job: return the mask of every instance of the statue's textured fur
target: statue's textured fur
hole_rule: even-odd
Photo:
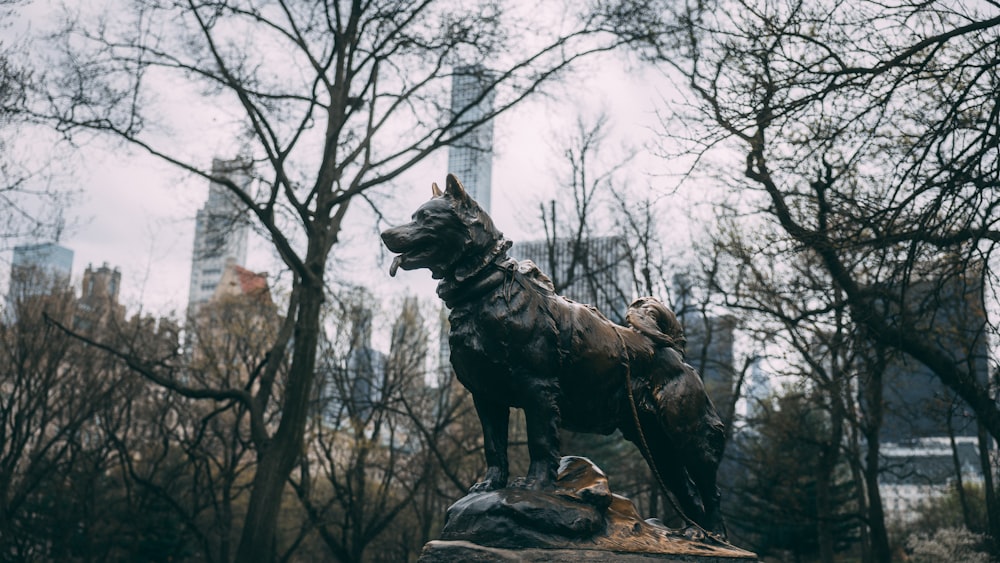
[[[432,199],[416,210],[410,223],[383,231],[382,239],[391,252],[397,253],[390,270],[428,268],[439,283],[437,292],[451,310],[450,357],[459,381],[471,392],[482,425],[487,466],[484,478],[472,487],[472,492],[504,488],[508,481],[508,419],[511,406],[525,410],[530,466],[523,485],[540,490],[552,486],[559,459],[559,426],[575,431],[609,434],[618,429],[637,446],[672,493],[687,516],[709,531],[724,533],[716,476],[724,441],[723,426],[696,370],[683,362],[684,335],[673,313],[653,297],[638,299],[628,311],[629,327],[614,324],[593,308],[556,295],[550,280],[530,261],[518,262],[507,256],[510,244],[452,174],[448,176],[444,194],[434,185]],[[625,382],[631,381],[631,396]]]

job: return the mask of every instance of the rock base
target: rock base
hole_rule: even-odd
[[[488,547],[464,541],[437,541],[427,542],[417,563],[614,563],[646,563],[663,562],[686,563],[757,563],[756,556],[736,558],[706,555],[690,555],[671,553],[620,552],[594,549],[544,549],[540,548],[512,549]]]
[[[538,491],[516,486],[489,492],[472,493],[453,504],[448,510],[440,541],[432,541],[425,546],[419,561],[423,563],[536,561],[597,562],[638,562],[661,561],[700,563],[752,563],[757,561],[757,556],[696,530],[671,530],[655,520],[642,520],[631,501],[610,491],[606,475],[587,458],[567,456],[562,459],[554,491]]]

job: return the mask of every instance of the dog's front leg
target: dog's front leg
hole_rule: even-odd
[[[509,473],[507,453],[508,441],[509,407],[493,402],[488,399],[473,395],[474,403],[483,429],[485,455],[487,467],[483,480],[472,486],[469,492],[478,492],[489,491],[504,488],[507,484]]]
[[[556,390],[546,383],[537,383],[530,395],[532,399],[525,407],[526,426],[530,463],[524,486],[536,490],[543,490],[553,488],[557,473],[560,456],[559,451],[559,435],[560,415],[558,407]]]

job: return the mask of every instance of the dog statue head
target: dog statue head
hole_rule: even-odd
[[[511,245],[495,227],[490,216],[471,198],[454,174],[449,174],[446,179],[446,188],[443,193],[436,184],[432,184],[432,198],[413,213],[411,223],[387,229],[381,233],[382,240],[388,249],[397,255],[392,262],[389,273],[394,276],[399,268],[410,270],[425,268],[429,269],[434,279],[452,278],[459,283],[476,274],[497,257],[505,254]]]

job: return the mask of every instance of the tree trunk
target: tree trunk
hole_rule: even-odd
[[[871,551],[872,561],[876,563],[890,563],[891,555],[879,485],[880,464],[879,460],[880,446],[880,432],[883,416],[883,383],[882,376],[885,364],[883,354],[881,351],[865,385],[864,402],[867,414],[863,428],[867,445],[864,474],[868,500],[868,522],[871,541]]]
[[[889,563],[891,559],[891,554],[885,522],[884,510],[879,487],[879,449],[878,432],[876,431],[873,436],[869,435],[866,455],[865,474],[865,480],[868,497],[868,516],[871,545],[872,560],[876,563]]]
[[[850,428],[849,457],[852,482],[856,484],[854,488],[856,500],[858,504],[858,532],[860,540],[861,556],[862,563],[872,563],[871,544],[871,538],[869,528],[865,516],[868,511],[868,501],[863,470],[860,435],[862,422],[852,400],[848,404],[849,418],[853,423]]]
[[[824,563],[833,563],[833,536],[831,528],[832,516],[832,496],[831,492],[832,468],[821,462],[820,472],[817,476],[816,487],[817,521],[817,531],[820,560]],[[825,454],[822,458],[828,458]]]
[[[956,485],[965,527],[970,530],[972,529],[970,511],[963,480],[961,463],[955,437],[952,421],[952,413],[950,409],[947,415],[946,423],[952,454],[952,458],[956,479]]]
[[[833,531],[834,513],[834,501],[833,496],[835,468],[839,459],[840,443],[842,436],[843,417],[837,414],[840,409],[835,406],[831,422],[831,433],[830,442],[825,445],[821,454],[816,484],[817,524],[817,535],[820,559],[824,563],[834,563],[834,535]],[[834,403],[839,403],[839,397],[833,397]]]
[[[977,424],[978,446],[984,482],[984,491],[987,510],[989,533],[995,542],[1000,542],[1000,507],[996,496],[994,478],[995,473],[990,457],[989,445],[990,439],[985,428],[982,424]]]
[[[251,490],[248,509],[236,558],[239,562],[264,562],[273,560],[276,552],[276,531],[285,484],[302,451],[305,424],[308,416],[310,392],[314,378],[319,331],[321,305],[323,301],[323,281],[302,279],[294,333],[293,352],[281,412],[281,419],[277,430],[266,446],[258,452],[258,464]]]
[[[830,434],[828,442],[823,445],[820,456],[816,487],[817,517],[817,532],[820,558],[823,563],[833,563],[834,559],[834,491],[835,468],[839,461],[844,429],[845,413],[845,400],[842,382],[844,375],[835,358],[831,366],[831,380],[829,384],[830,414]]]

